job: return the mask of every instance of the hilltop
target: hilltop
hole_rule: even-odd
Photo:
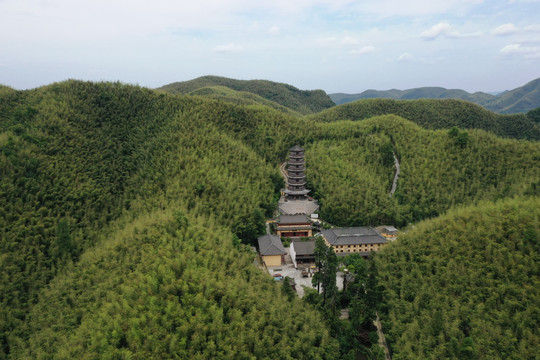
[[[358,94],[354,94],[334,93],[329,95],[334,102],[339,105],[355,101],[360,99],[385,98],[399,100],[432,99],[460,99],[478,104],[489,110],[502,114],[525,113],[533,109],[540,107],[540,78],[532,81],[521,87],[509,91],[505,91],[497,95],[493,95],[483,92],[470,93],[459,89],[448,89],[440,87],[424,87],[405,90],[400,90],[394,89],[385,91],[371,90],[367,90]]]
[[[288,84],[278,83],[265,80],[238,80],[215,76],[205,76],[189,81],[172,83],[164,86],[158,89],[175,94],[188,94],[196,91],[202,88],[215,87],[217,86],[229,88],[236,91],[252,93],[302,114],[307,114],[314,113],[335,105],[325,92],[321,90],[300,90]]]
[[[540,336],[537,324],[538,292],[540,285],[540,275],[538,266],[540,201],[538,197],[529,199],[518,198],[455,209],[436,219],[422,223],[379,252],[376,260],[384,293],[384,325],[394,350],[393,359],[531,359],[537,357]]]
[[[329,122],[343,120],[352,120],[357,121],[380,115],[394,114],[412,121],[425,128],[432,129],[447,129],[453,127],[472,129],[482,129],[504,137],[540,140],[540,128],[534,118],[524,114],[503,115],[486,110],[480,106],[466,101],[451,99],[438,100],[434,99],[406,100],[380,99],[364,99],[331,108],[311,116],[310,118],[319,121]]]

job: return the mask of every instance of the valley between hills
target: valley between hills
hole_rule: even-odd
[[[369,99],[336,106],[323,90],[308,91],[264,80],[244,81],[210,76],[153,89],[118,83],[69,80],[22,92],[0,85],[0,359],[61,359],[84,358],[123,359],[175,358],[188,359],[384,359],[370,322],[378,312],[393,359],[535,359],[539,345],[540,139],[538,108],[517,114],[498,114],[461,99]],[[339,227],[393,225],[402,230],[396,239],[368,259],[343,260],[357,276],[351,291],[340,293],[328,284],[325,298],[312,289],[301,299],[253,265],[256,238],[265,233],[265,219],[273,217],[283,184],[278,165],[286,160],[288,149],[297,144],[305,148],[306,185],[320,206],[319,217]],[[353,304],[349,320],[339,320],[332,309],[344,303]],[[396,158],[400,166],[399,182],[391,197]]]

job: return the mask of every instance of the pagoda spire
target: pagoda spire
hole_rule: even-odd
[[[305,163],[304,156],[304,149],[297,145],[289,149],[289,158],[287,164],[287,186],[285,190],[286,198],[289,200],[305,200],[310,190],[306,189]]]

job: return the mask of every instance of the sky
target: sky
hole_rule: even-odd
[[[385,90],[432,86],[463,89],[471,92],[510,90],[540,77],[540,0],[361,0],[176,0],[0,0],[0,83],[18,89],[29,89],[68,79],[99,81],[117,81],[153,88],[206,75],[216,75],[240,79],[262,79],[287,83],[302,89],[322,89],[329,93],[356,93],[369,89]]]

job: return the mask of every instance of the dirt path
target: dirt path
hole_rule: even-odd
[[[383,348],[385,355],[385,359],[387,360],[391,360],[391,356],[385,339],[384,334],[382,330],[382,326],[378,313],[376,313],[376,319],[374,322],[375,327],[376,325],[379,341],[379,345]]]
[[[287,162],[285,162],[280,165],[280,172],[284,179],[285,183],[286,185],[287,183],[287,170],[286,172],[285,168],[287,164]]]
[[[392,186],[391,190],[389,194],[389,197],[393,197],[392,196],[396,190],[397,186],[397,182],[400,174],[400,165],[397,157],[394,151],[393,156],[394,154],[395,166],[396,170]]]

